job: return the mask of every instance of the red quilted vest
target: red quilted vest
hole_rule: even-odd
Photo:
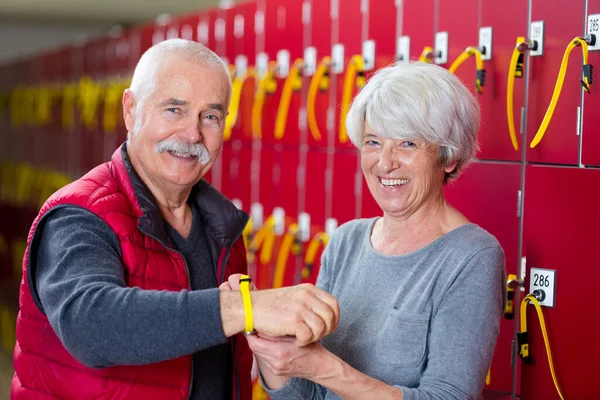
[[[130,174],[131,166],[127,160],[125,145],[114,153],[111,162],[100,165],[78,180],[56,192],[46,201],[31,228],[23,263],[23,277],[20,289],[20,310],[17,320],[17,341],[14,354],[15,375],[13,379],[11,395],[12,400],[25,399],[185,399],[189,397],[191,382],[191,355],[153,364],[138,366],[123,366],[94,369],[86,367],[69,354],[36,304],[39,300],[30,287],[29,255],[31,248],[36,246],[36,227],[45,214],[53,208],[65,204],[76,205],[92,211],[111,227],[120,240],[123,265],[128,286],[150,289],[177,291],[190,288],[184,260],[178,253],[165,247],[165,234],[163,220],[148,191],[134,173]],[[245,248],[241,232],[248,218],[206,182],[202,181],[196,186],[197,202],[207,225],[213,259],[218,260],[217,274],[220,284],[229,274],[247,272]],[[251,400],[250,372],[252,364],[252,355],[242,334],[230,338],[233,356],[233,399]]]

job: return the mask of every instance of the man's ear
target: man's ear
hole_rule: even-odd
[[[128,132],[134,133],[135,120],[136,116],[136,102],[133,93],[130,89],[126,89],[123,94],[122,103],[123,115],[125,123],[125,126]]]

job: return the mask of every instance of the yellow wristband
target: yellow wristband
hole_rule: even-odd
[[[243,304],[245,315],[245,334],[250,334],[254,333],[254,328],[252,307],[252,303],[250,293],[250,285],[252,280],[249,276],[245,275],[241,275],[239,281],[240,289],[242,296]]]

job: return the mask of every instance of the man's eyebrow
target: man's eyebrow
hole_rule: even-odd
[[[189,103],[185,100],[174,98],[169,98],[169,99],[162,102],[160,104],[161,107],[168,106],[168,105],[173,106],[184,106],[188,104]]]
[[[212,103],[208,105],[209,108],[215,110],[223,112],[225,112],[225,108],[222,104],[216,103]]]

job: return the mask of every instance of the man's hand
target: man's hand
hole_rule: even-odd
[[[339,322],[339,307],[337,301],[334,297],[310,284],[304,284],[296,286],[252,292],[253,312],[255,330],[264,334],[277,337],[282,336],[290,336],[295,337],[297,346],[304,346],[316,341],[335,330]]]
[[[336,299],[329,294],[309,284],[305,284],[296,286],[251,292],[254,325],[255,331],[275,337],[290,336],[295,338],[296,345],[304,346],[316,341],[335,330],[339,322],[339,307]],[[243,331],[245,318],[241,296],[239,292],[239,273],[229,277],[228,282],[224,282],[219,288],[221,292],[220,297],[223,328],[226,335],[230,336]]]

